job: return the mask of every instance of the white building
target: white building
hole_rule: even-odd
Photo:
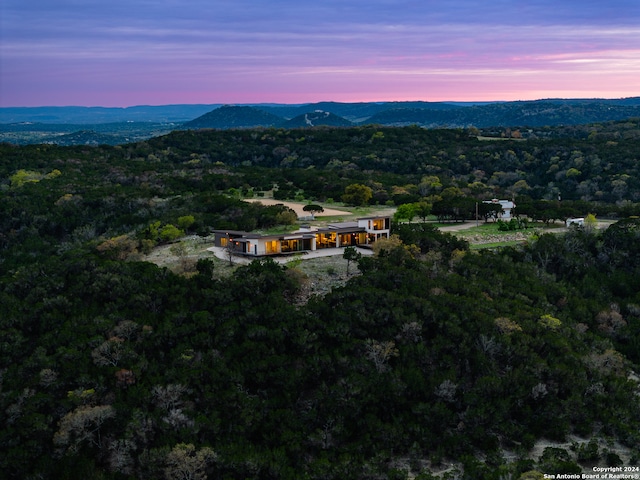
[[[581,217],[579,218],[568,218],[565,223],[567,228],[568,228],[572,225],[580,226],[584,226],[584,223],[585,219]]]
[[[489,201],[483,201],[483,203],[488,204],[499,204],[502,208],[502,212],[497,215],[498,219],[506,220],[510,220],[512,217],[512,211],[516,206],[514,202],[510,200],[503,200],[493,199]]]

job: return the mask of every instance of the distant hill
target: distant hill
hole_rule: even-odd
[[[184,128],[213,128],[218,129],[241,128],[266,127],[275,126],[284,122],[283,118],[253,107],[247,106],[222,106],[211,111],[191,121],[184,123]]]
[[[113,135],[119,143],[138,141],[180,129],[194,129],[209,128],[218,129],[263,127],[296,128],[321,125],[338,126],[377,124],[387,126],[417,125],[426,128],[466,128],[471,126],[479,128],[509,128],[581,125],[640,118],[640,97],[617,99],[551,99],[510,102],[435,102],[416,101],[398,102],[359,102],[355,103],[327,102],[291,105],[286,104],[218,105],[188,105],[142,106],[124,108],[70,107],[0,108],[0,141],[21,144],[55,140],[62,134],[91,130],[100,134]],[[87,139],[78,136],[78,141]]]
[[[261,122],[251,117],[256,114],[255,109],[288,120],[279,125],[274,118],[271,125],[292,128],[314,125],[329,125],[340,126],[374,124],[397,126],[416,124],[428,128],[453,128],[475,126],[480,128],[493,127],[530,127],[566,125],[574,125],[621,120],[640,116],[640,97],[625,99],[610,100],[598,99],[556,99],[510,102],[472,102],[466,103],[444,102],[370,102],[354,103],[322,102],[298,106],[276,105],[257,105],[248,113],[243,126],[265,126],[266,122]],[[337,119],[327,118],[324,122],[315,114],[318,110],[341,118],[349,123],[339,123]],[[222,119],[213,128],[232,128],[238,125],[227,122]],[[216,110],[210,113],[218,117],[221,113]],[[309,115],[317,120],[311,121]]]
[[[453,103],[416,101],[414,102],[363,102],[353,103],[331,102],[322,102],[292,107],[284,106],[266,106],[258,105],[256,108],[290,119],[305,113],[309,113],[319,110],[326,111],[342,117],[354,123],[361,123],[377,113],[396,108],[401,109],[411,109],[409,108],[436,110],[461,108]]]
[[[189,105],[137,106],[123,108],[113,107],[82,107],[76,106],[54,107],[10,107],[0,108],[0,123],[35,122],[53,124],[91,124],[125,122],[183,123],[204,114],[219,106],[215,104],[205,105]]]
[[[56,124],[25,122],[6,124],[0,124],[0,142],[6,142],[19,145],[41,143],[47,143],[61,145],[93,145],[104,144],[115,145],[139,141],[165,134],[176,129],[181,124],[173,123],[131,122],[126,122],[89,124]]]
[[[429,127],[448,127],[452,121],[458,117],[453,109],[447,110],[428,110],[416,108],[393,108],[379,112],[362,122],[364,124],[377,124],[389,126],[402,126],[414,124]]]
[[[326,111],[318,110],[309,113],[305,113],[285,122],[280,125],[284,128],[294,128],[320,126],[337,126],[342,127],[353,126],[354,124],[348,120],[342,117]]]
[[[90,145],[94,146],[101,145],[118,145],[126,142],[126,137],[119,136],[100,133],[92,130],[82,130],[72,133],[52,136],[43,138],[41,143],[47,144],[48,143],[62,146],[81,145]]]
[[[381,111],[361,123],[373,123],[392,126],[415,124],[430,128],[443,127],[463,127],[474,126],[479,128],[501,126],[537,127],[541,126],[574,125],[620,120],[640,116],[640,102],[636,103],[631,101],[622,104],[615,101],[581,100],[540,100],[536,101],[492,103],[488,104],[437,110],[410,108],[395,108]]]

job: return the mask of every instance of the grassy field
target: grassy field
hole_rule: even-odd
[[[206,248],[213,246],[213,238],[193,237],[183,238],[179,244],[184,248],[176,248],[175,244],[159,246],[147,255],[140,255],[139,260],[148,261],[169,269],[178,274],[189,275],[195,274],[195,264],[199,258],[210,258],[214,263],[214,277],[223,278],[234,274],[241,262],[236,261],[232,264],[225,260],[219,259]],[[357,266],[352,265],[347,275],[347,263],[340,254],[335,256],[307,259],[301,256],[299,260],[293,260],[287,265],[290,270],[301,282],[301,291],[297,302],[303,303],[312,296],[325,294],[333,288],[342,285],[351,277],[359,274]],[[532,224],[527,230],[507,231],[500,231],[497,223],[479,223],[477,227],[475,222],[438,224],[434,222],[433,225],[468,241],[472,250],[492,249],[520,245],[532,236],[545,232],[562,232],[565,226],[559,223],[550,225]],[[356,218],[377,214],[384,214],[380,207],[356,208],[339,206],[339,208],[352,210],[354,214],[347,216],[339,216],[321,217],[310,224],[317,226],[332,222],[352,221]],[[278,228],[282,232],[298,229],[301,222],[297,224]],[[606,228],[609,222],[602,222],[599,228]],[[387,215],[393,215],[393,209],[388,209]]]
[[[484,249],[499,248],[510,246],[515,246],[523,244],[523,240],[506,240],[508,241],[498,242],[482,243],[474,244],[470,244],[470,250],[475,251]]]
[[[528,228],[524,229],[507,231],[501,231],[499,228],[499,224],[495,222],[481,222],[476,226],[471,226],[467,228],[456,231],[456,235],[464,237],[487,236],[505,236],[512,235],[515,233],[521,233],[528,235],[541,231],[543,229],[545,230],[563,227],[558,224],[557,226],[553,224],[549,225],[545,225],[541,223],[530,223]]]

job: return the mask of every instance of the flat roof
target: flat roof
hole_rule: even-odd
[[[329,224],[325,227],[311,227],[294,231],[288,233],[272,234],[258,234],[260,233],[232,230],[213,229],[213,233],[217,235],[222,235],[234,237],[237,239],[240,237],[248,239],[273,239],[277,240],[290,239],[313,238],[316,234],[337,233],[358,233],[367,231],[357,223],[361,220],[380,219],[386,219],[390,216],[372,216],[358,218],[358,221],[354,221],[334,223]]]
[[[213,233],[217,235],[221,235],[233,237],[237,237],[256,238],[262,237],[262,235],[255,233],[243,231],[221,230],[213,230]]]
[[[340,223],[336,223],[328,224],[327,228],[343,229],[348,228],[362,228],[358,226],[358,222],[342,222]]]
[[[314,238],[317,232],[297,232],[274,234],[262,234],[240,231],[213,230],[213,234],[221,234],[225,236],[230,236],[233,241],[241,242],[245,242],[248,240],[265,239],[282,240],[305,239],[309,239]]]

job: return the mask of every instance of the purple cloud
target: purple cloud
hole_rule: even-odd
[[[476,100],[521,99],[560,96],[583,97],[590,96],[611,97],[639,95],[637,80],[640,76],[640,7],[638,0],[580,1],[535,0],[525,3],[499,0],[487,3],[474,0],[443,2],[434,0],[304,1],[281,0],[145,1],[6,0],[2,15],[0,57],[0,106],[58,104],[117,105],[175,103],[349,101],[411,99],[442,100]]]

